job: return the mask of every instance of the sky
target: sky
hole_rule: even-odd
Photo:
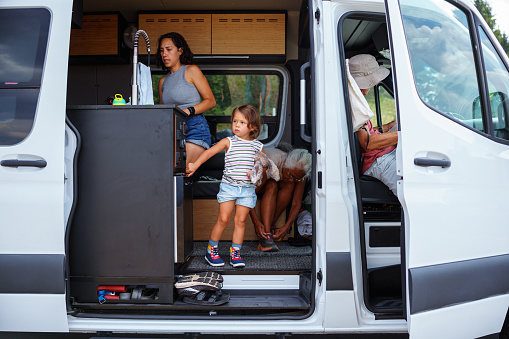
[[[496,20],[496,26],[509,37],[509,0],[486,0],[490,5],[492,9],[492,13]]]

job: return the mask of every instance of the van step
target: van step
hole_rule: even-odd
[[[235,268],[229,264],[229,249],[230,243],[225,241],[219,244],[219,254],[225,262],[225,265],[221,267],[212,267],[205,261],[204,257],[206,252],[207,242],[194,242],[194,250],[188,261],[183,265],[180,271],[181,274],[205,271],[214,271],[223,274],[231,274],[237,272],[244,274],[250,271],[263,272],[278,271],[278,273],[284,271],[296,272],[305,271],[310,271],[312,267],[312,251],[310,246],[295,247],[290,245],[286,242],[277,243],[280,251],[274,252],[262,252],[257,249],[258,242],[254,241],[244,242],[241,252],[241,255],[246,264],[245,268]]]
[[[270,313],[302,311],[308,310],[310,306],[309,300],[298,290],[225,290],[221,291],[230,295],[229,303],[217,306],[203,305],[194,305],[183,302],[181,298],[176,300],[173,304],[120,304],[76,303],[73,305],[75,309],[80,310],[73,315],[78,316],[87,317],[94,316],[89,313],[101,309],[102,318],[114,315],[118,318],[120,313],[132,314],[135,311],[142,311],[147,317],[154,316],[164,316],[159,311],[168,311],[163,314],[170,316],[182,311],[193,311],[192,315],[198,315],[201,310],[204,315],[209,315],[212,309],[217,315],[264,314]]]

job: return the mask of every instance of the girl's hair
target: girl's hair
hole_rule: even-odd
[[[254,139],[258,137],[260,133],[261,127],[261,119],[260,114],[256,108],[251,105],[243,105],[234,109],[231,116],[231,122],[233,122],[234,116],[237,111],[243,115],[248,121],[248,126],[251,130],[249,136]]]
[[[295,169],[299,168],[305,171],[305,176],[307,179],[310,175],[312,167],[312,157],[310,153],[305,149],[292,149],[288,154],[285,162],[283,168]]]
[[[182,48],[182,53],[180,56],[180,62],[184,65],[189,65],[193,63],[193,54],[190,49],[186,41],[183,36],[175,32],[172,32],[161,35],[158,40],[158,46],[156,56],[156,65],[166,71],[168,68],[164,66],[160,52],[162,40],[165,39],[171,39],[176,47],[178,49]]]

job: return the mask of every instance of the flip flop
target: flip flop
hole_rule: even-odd
[[[221,291],[202,291],[195,295],[187,297],[183,297],[183,302],[196,305],[201,305],[205,306],[210,305],[215,306],[224,304],[229,302],[230,296],[227,292],[223,294]]]

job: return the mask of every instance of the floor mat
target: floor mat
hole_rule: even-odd
[[[221,267],[212,267],[206,262],[204,258],[207,246],[207,242],[195,242],[193,254],[188,261],[181,269],[189,272],[204,271],[250,271],[254,270],[259,271],[300,271],[311,270],[312,266],[312,251],[310,246],[294,247],[285,242],[277,243],[280,250],[277,252],[262,252],[257,249],[258,242],[244,242],[241,252],[241,256],[246,264],[245,268],[235,268],[230,265],[229,260],[229,242],[224,241],[219,243],[219,254],[225,262],[225,265]]]

